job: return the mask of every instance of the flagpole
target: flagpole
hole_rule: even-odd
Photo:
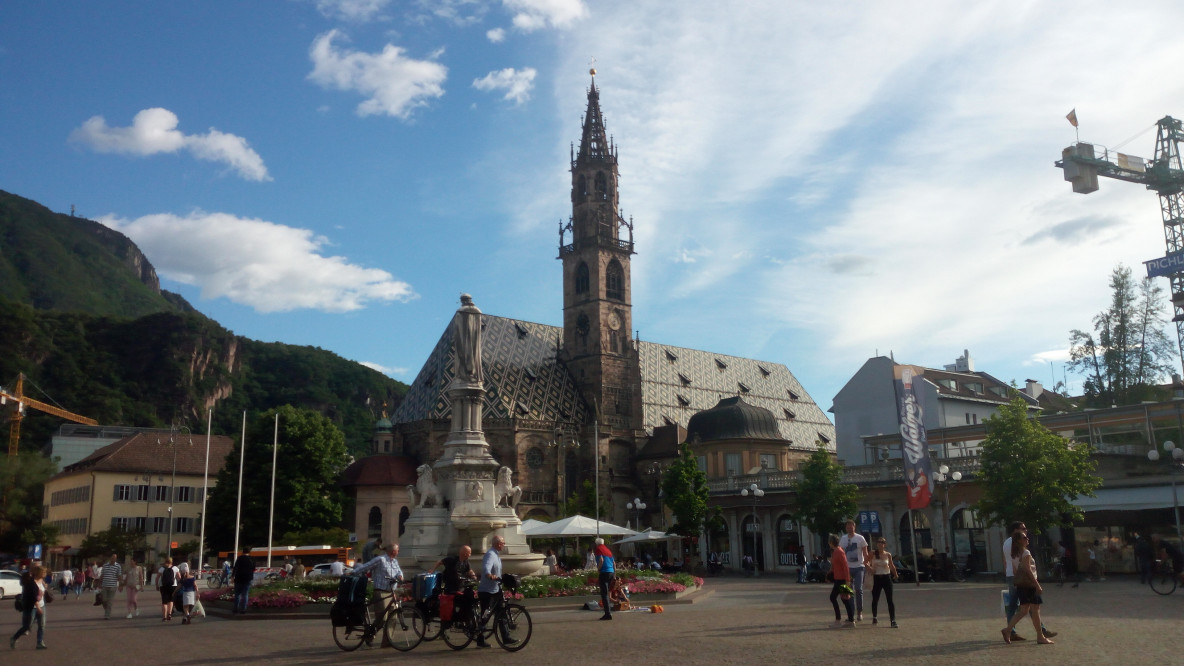
[[[920,572],[919,549],[916,542],[915,525],[912,516],[912,508],[908,509],[908,519],[910,528],[914,565],[914,572],[915,586],[919,588],[920,582],[919,576]]]
[[[204,534],[207,517],[206,500],[208,493],[208,474],[210,450],[212,425],[212,407],[208,409],[207,434],[207,441],[205,467],[203,482],[202,507],[199,542],[199,547],[198,578],[202,578],[202,564],[205,555],[204,550]]]
[[[276,466],[278,456],[278,428],[279,414],[277,409],[275,416],[274,438],[273,445],[273,458],[271,488],[271,502],[269,519],[267,568],[271,568],[274,518]]]
[[[239,540],[241,528],[241,516],[243,473],[245,456],[245,443],[247,412],[248,411],[244,410],[242,420],[242,435],[240,441],[240,463],[235,531],[234,550],[234,558],[236,561],[240,552],[239,545]]]

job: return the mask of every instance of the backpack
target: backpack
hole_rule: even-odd
[[[171,567],[165,567],[162,573],[161,580],[161,587],[171,587],[175,586],[175,570]]]

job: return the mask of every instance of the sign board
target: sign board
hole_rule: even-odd
[[[28,546],[28,559],[33,560],[40,560],[42,557],[42,544],[34,544]]]
[[[350,533],[349,534],[349,543],[357,543],[358,539],[357,533],[356,532],[352,532]]]
[[[879,516],[877,511],[860,511],[857,517],[858,533],[883,533]]]
[[[1143,262],[1146,268],[1148,277],[1155,277],[1168,276],[1175,273],[1184,271],[1184,251],[1179,251],[1160,258]]]
[[[175,541],[174,541],[170,543],[170,548],[175,549],[179,548],[179,542]]]

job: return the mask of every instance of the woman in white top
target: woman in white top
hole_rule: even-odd
[[[145,573],[144,568],[137,563],[133,557],[125,571],[123,583],[127,591],[127,620],[139,615],[138,602],[138,593],[143,587],[145,583]]]
[[[1036,630],[1038,644],[1050,644],[1054,643],[1045,635],[1040,617],[1042,587],[1038,582],[1035,562],[1028,548],[1029,538],[1026,533],[1017,532],[1013,538],[1010,556],[1013,560],[1014,584],[1019,601],[1020,607],[1002,633],[1005,642],[1011,644],[1014,627],[1026,614],[1030,614],[1033,625]]]
[[[886,551],[886,539],[881,537],[876,540],[871,562],[873,577],[872,608],[872,625],[877,624],[878,603],[882,591],[886,600],[890,616],[891,628],[899,628],[895,618],[895,608],[893,598],[893,580],[899,577],[892,555]]]

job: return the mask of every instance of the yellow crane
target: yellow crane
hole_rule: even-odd
[[[73,413],[55,406],[24,396],[24,375],[19,373],[14,391],[11,393],[0,387],[0,405],[4,405],[10,400],[15,402],[13,413],[10,419],[10,435],[8,453],[10,457],[16,456],[19,448],[20,425],[25,415],[25,408],[30,407],[71,421],[88,425],[99,425],[96,420]]]

